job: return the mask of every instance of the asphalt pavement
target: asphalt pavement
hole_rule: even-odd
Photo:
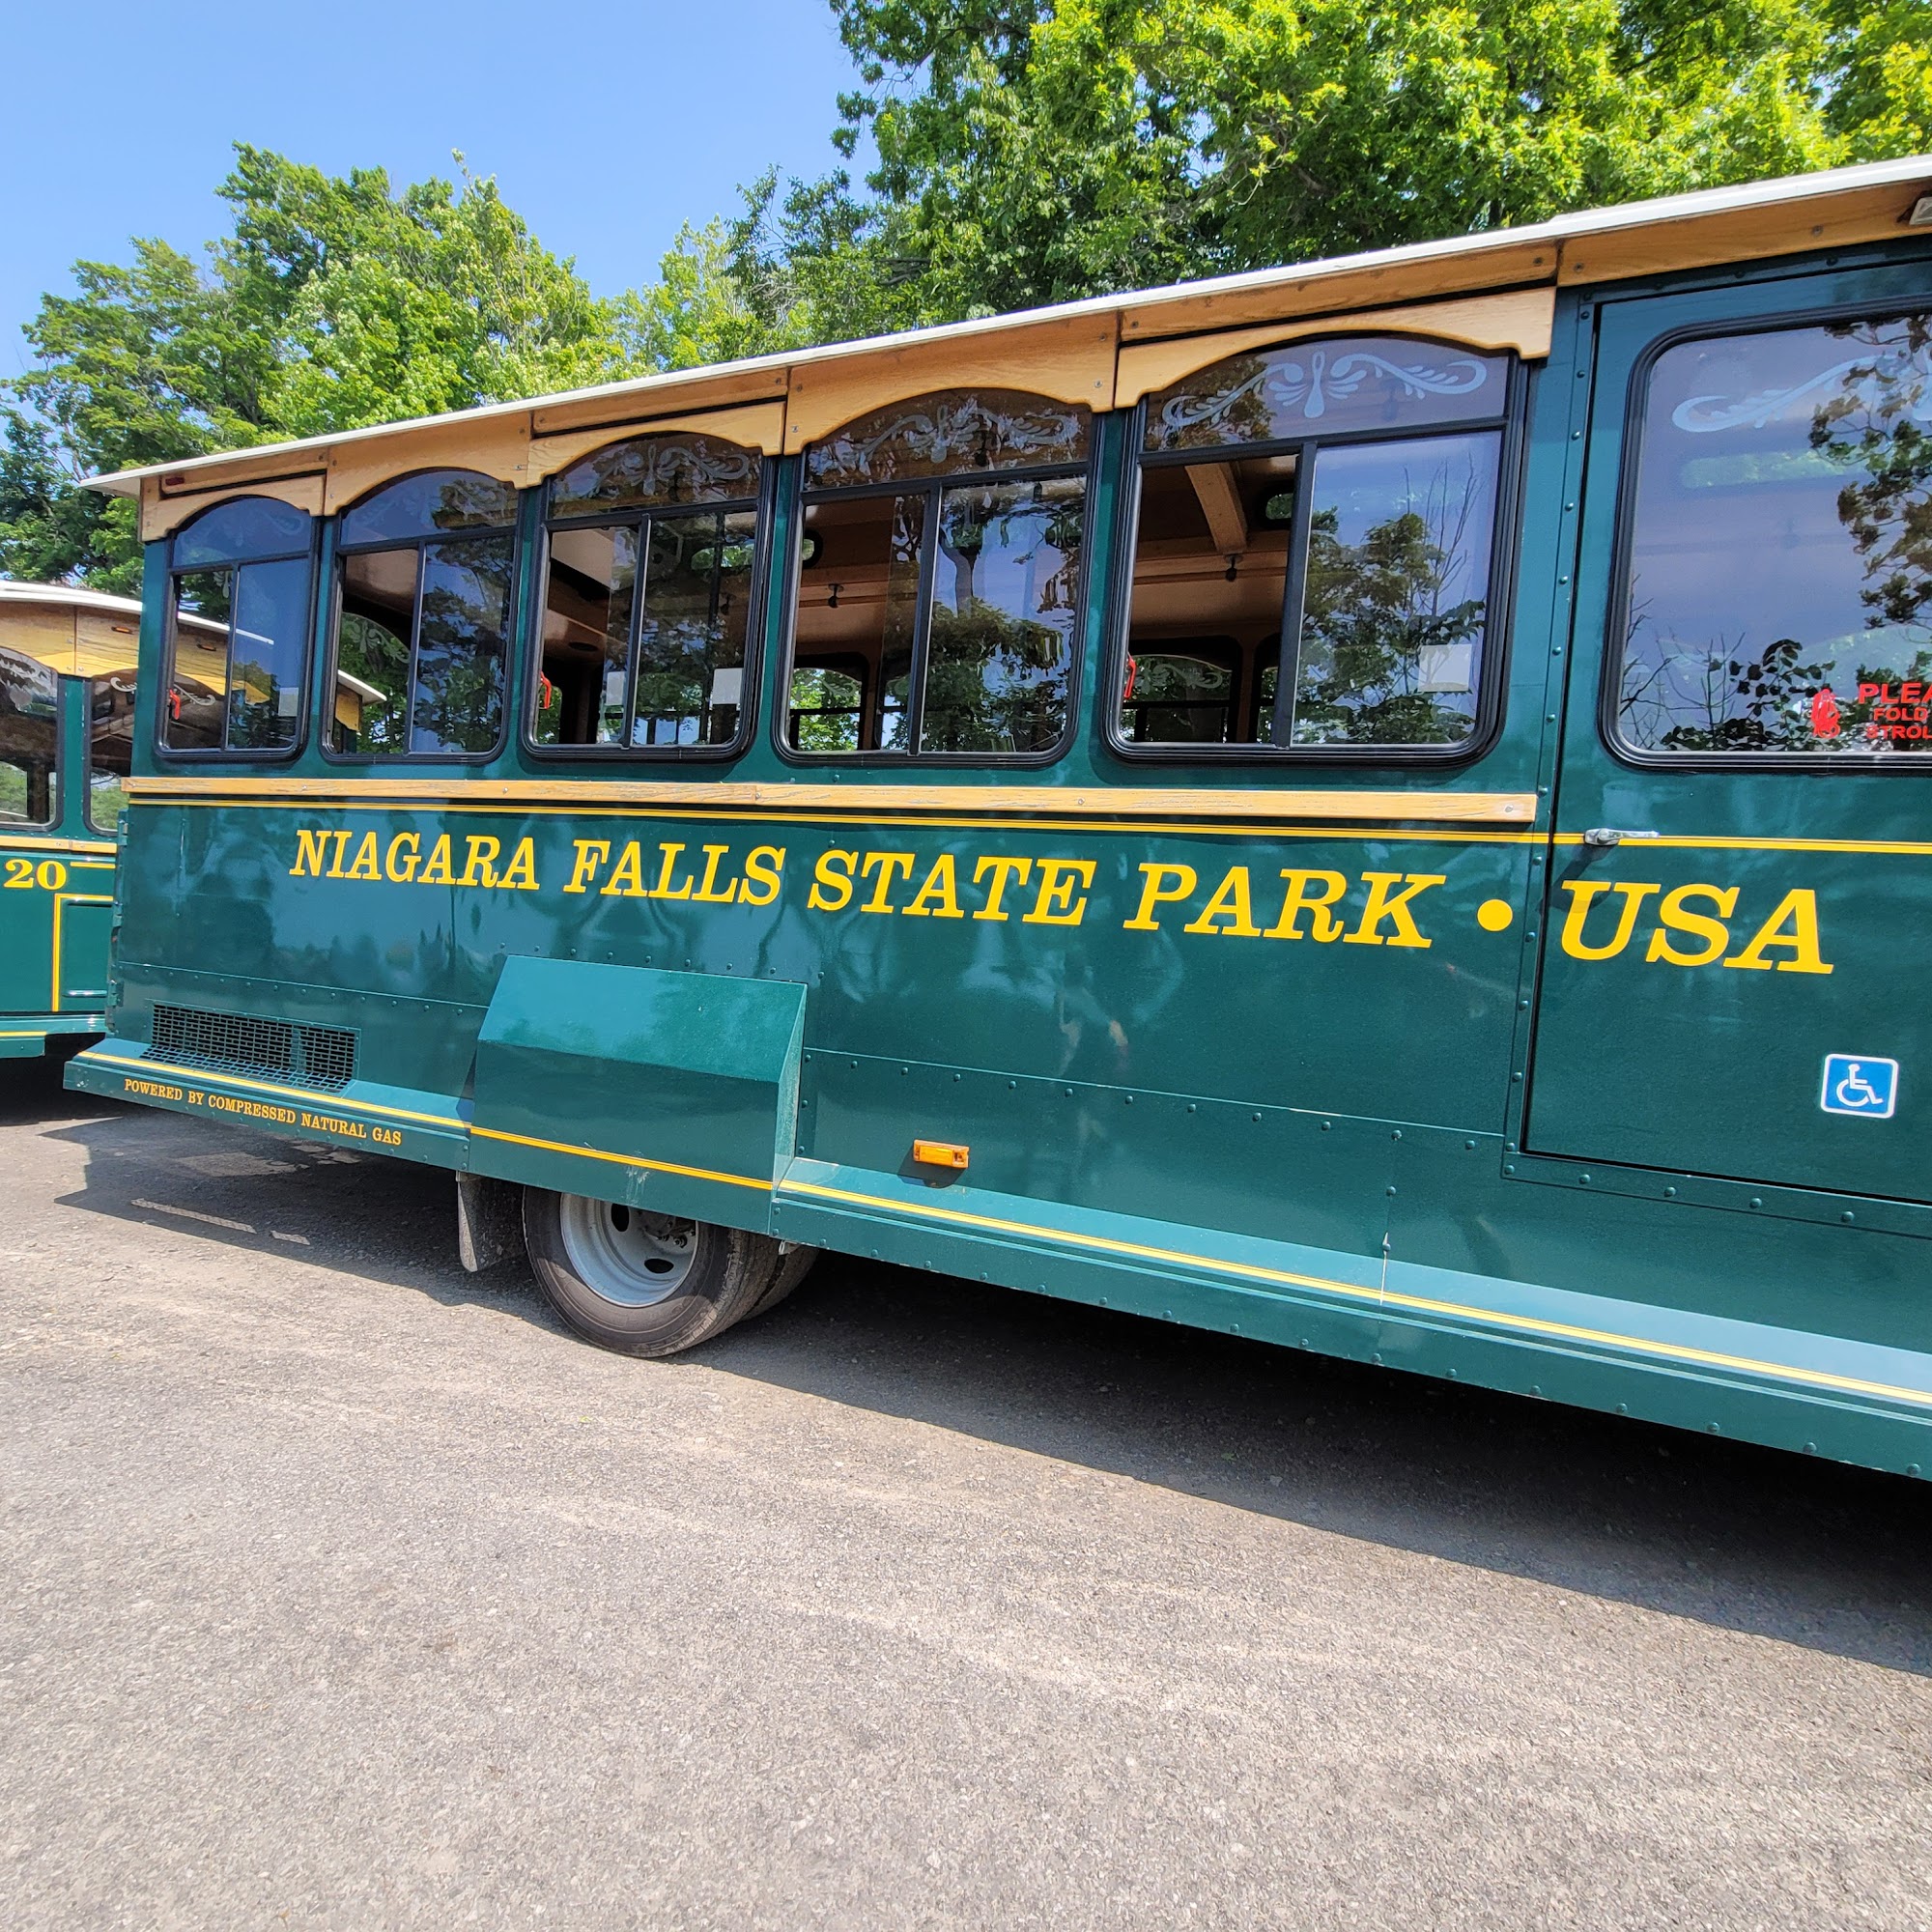
[[[64,1094],[51,1065],[0,1063],[0,1921],[8,1927],[1090,1928],[1932,1926],[1932,1489],[1879,1476],[834,1256],[781,1310],[675,1361],[640,1364],[565,1335],[520,1268],[461,1272],[446,1175]]]

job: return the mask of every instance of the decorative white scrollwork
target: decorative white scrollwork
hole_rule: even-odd
[[[1205,394],[1185,391],[1170,398],[1159,411],[1160,427],[1176,434],[1223,419],[1245,395],[1257,394],[1275,419],[1297,411],[1310,422],[1323,418],[1330,405],[1350,399],[1373,378],[1381,377],[1404,397],[1461,396],[1474,393],[1488,383],[1496,365],[1471,357],[1437,363],[1425,361],[1400,362],[1373,350],[1350,350],[1333,356],[1319,348],[1305,356],[1264,360],[1238,384]]]
[[[1795,385],[1759,390],[1739,399],[1711,394],[1689,397],[1672,411],[1672,425],[1688,434],[1709,434],[1742,426],[1758,429],[1786,416],[1793,408],[1831,389],[1849,396],[1883,414],[1905,414],[1916,422],[1932,422],[1932,343],[1922,343],[1914,349],[1902,346],[1881,347],[1840,361]]]
[[[1079,462],[1085,455],[1086,411],[1041,404],[1019,409],[998,409],[972,392],[933,399],[927,406],[871,417],[838,432],[813,446],[810,465],[813,483],[821,487],[874,480],[874,464],[882,453],[899,454],[914,467],[909,473],[936,473],[1008,467],[1024,460]],[[884,474],[908,473],[890,464]]]

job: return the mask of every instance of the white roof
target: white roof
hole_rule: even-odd
[[[139,600],[101,592],[79,586],[20,582],[0,578],[0,602],[50,604],[94,611],[107,615],[140,617],[142,606]]]

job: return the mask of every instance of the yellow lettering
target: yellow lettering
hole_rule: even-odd
[[[522,890],[537,890],[539,885],[534,871],[533,838],[526,837],[517,844],[508,867],[496,882],[500,888]]]
[[[894,910],[887,897],[891,884],[895,876],[909,880],[913,865],[913,854],[906,852],[867,852],[860,868],[862,876],[871,878],[876,871],[877,879],[872,895],[860,908],[863,913],[885,914]]]
[[[1045,859],[1039,863],[1037,897],[1032,911],[1025,915],[1023,923],[1076,925],[1082,923],[1087,902],[1086,892],[1092,889],[1097,863],[1091,859]],[[1075,900],[1076,889],[1082,895]]]
[[[377,834],[371,832],[366,834],[345,877],[355,880],[380,881],[381,875]]]
[[[1192,867],[1183,864],[1166,864],[1143,862],[1139,867],[1144,876],[1144,884],[1139,906],[1134,917],[1123,923],[1123,929],[1159,930],[1159,922],[1151,915],[1155,906],[1184,899],[1196,889],[1197,875]]]
[[[421,858],[418,835],[412,832],[403,832],[392,836],[384,856],[384,874],[391,882],[408,883],[412,880]]]
[[[1729,942],[1729,930],[1722,921],[1732,915],[1739,895],[1736,887],[1723,890],[1705,884],[1689,884],[1675,889],[1664,895],[1658,909],[1659,927],[1652,932],[1645,957],[1648,962],[1662,962],[1684,968],[1708,965],[1719,958]],[[1696,951],[1685,952],[1671,944],[1672,932],[1693,936],[1704,942]],[[1694,897],[1709,900],[1722,919],[1687,910],[1688,902]]]
[[[599,867],[610,858],[611,845],[609,840],[574,839],[574,862],[571,879],[564,889],[566,894],[582,894],[594,883]]]
[[[332,878],[340,878],[345,876],[341,867],[351,833],[346,830],[327,835],[335,841],[333,855],[327,875]]]
[[[957,903],[956,895],[957,886],[955,861],[952,854],[941,854],[932,865],[917,895],[902,910],[906,916],[932,916],[959,920],[965,916]]]
[[[739,883],[736,877],[732,879],[727,890],[722,893],[715,891],[717,871],[724,856],[729,849],[727,845],[721,844],[715,845],[707,844],[702,848],[706,856],[706,863],[703,878],[694,896],[696,901],[730,903],[737,897]]]
[[[740,898],[742,904],[766,905],[775,901],[781,889],[785,849],[762,844],[752,849],[744,862],[744,878]],[[761,890],[754,893],[754,882]]]
[[[1298,924],[1299,916],[1305,909],[1311,918],[1309,936],[1321,943],[1330,943],[1344,934],[1344,923],[1325,909],[1344,897],[1350,883],[1345,875],[1331,870],[1288,868],[1280,873],[1288,887],[1279,919],[1264,936],[1273,939],[1298,940],[1305,937]],[[1311,895],[1309,888],[1318,882],[1324,890]]]
[[[661,842],[662,860],[659,876],[650,895],[661,898],[683,899],[693,896],[693,881],[688,876],[676,890],[671,889],[671,876],[677,857],[685,848],[681,842]]]
[[[1003,922],[1009,917],[1002,908],[1004,894],[1009,882],[1025,883],[1032,869],[1032,861],[1026,858],[994,855],[980,858],[976,865],[972,882],[977,886],[990,873],[991,879],[985,905],[972,914],[973,919]]]
[[[1229,936],[1261,937],[1260,928],[1253,923],[1249,873],[1244,866],[1232,867],[1199,917],[1182,927],[1185,932],[1214,935],[1225,931]],[[1220,920],[1228,921],[1225,928],[1215,923]]]
[[[1428,948],[1434,943],[1420,932],[1408,909],[1409,903],[1425,890],[1446,882],[1445,875],[1400,874],[1368,872],[1361,875],[1371,892],[1356,928],[1344,936],[1344,943],[1379,944],[1410,948]],[[1385,940],[1378,929],[1383,920],[1391,921],[1393,929]],[[1392,894],[1392,888],[1406,881],[1406,890]]]
[[[858,853],[834,848],[822,854],[816,863],[813,882],[807,898],[810,908],[835,911],[843,909],[850,903],[853,894],[853,870],[858,862]]]
[[[438,837],[418,879],[418,883],[455,884],[452,867],[451,835],[443,834]]]
[[[480,885],[489,889],[497,884],[495,862],[501,849],[498,838],[486,836],[470,836],[466,838],[466,862],[462,876],[457,882],[461,886]]]
[[[291,868],[290,876],[322,876],[328,834],[309,828],[297,828],[298,851],[295,865]]]
[[[1772,947],[1790,951],[1792,958],[1776,961],[1776,970],[1821,975],[1833,973],[1833,964],[1822,961],[1815,893],[1807,889],[1792,889],[1741,953],[1723,960],[1724,967],[1767,971],[1774,964],[1763,955]]]
[[[1611,883],[1606,881],[1565,881],[1564,890],[1573,895],[1561,932],[1561,948],[1566,954],[1582,960],[1605,960],[1619,955],[1631,940],[1644,898],[1662,890],[1659,884]],[[1607,945],[1586,946],[1583,935],[1592,903],[1602,893],[1612,890],[1623,896],[1616,926]]]
[[[633,840],[624,845],[610,878],[600,889],[600,895],[648,896],[641,876],[641,854],[639,842]]]

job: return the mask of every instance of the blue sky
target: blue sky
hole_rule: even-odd
[[[452,171],[450,150],[461,149],[474,173],[496,175],[505,197],[554,252],[574,256],[595,292],[606,295],[649,278],[679,225],[735,208],[734,186],[770,165],[810,176],[835,166],[836,95],[854,78],[823,0],[635,0],[625,7],[475,0],[461,6],[346,0],[316,6],[204,4],[204,0],[0,0],[0,63],[8,96],[0,120],[0,376],[19,372],[30,354],[20,332],[44,290],[67,291],[74,258],[126,260],[130,235],[154,235],[193,250],[226,226],[213,190],[229,169],[231,142],[243,140],[340,173],[355,165],[384,165],[396,184]]]

